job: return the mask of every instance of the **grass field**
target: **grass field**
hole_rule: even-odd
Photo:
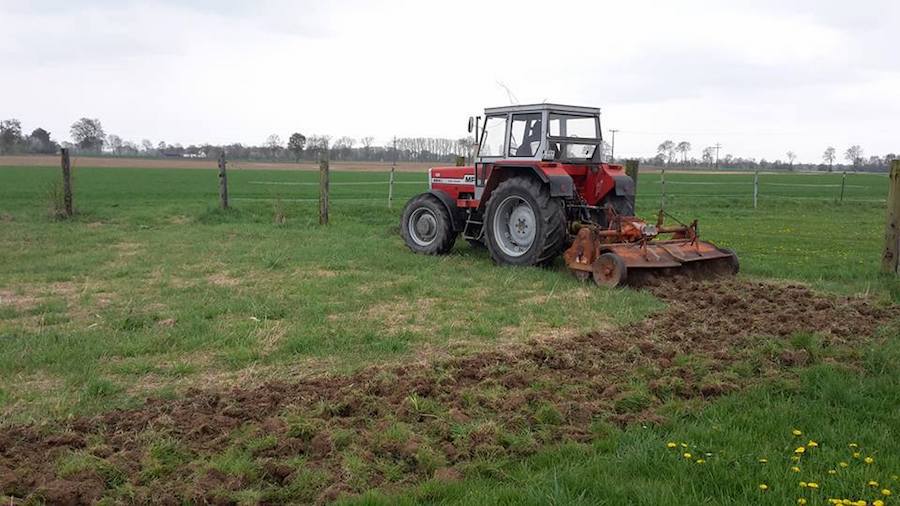
[[[315,172],[236,170],[229,174],[234,211],[216,209],[217,179],[213,170],[75,168],[77,219],[67,223],[49,220],[47,192],[59,171],[41,167],[3,167],[0,172],[0,408],[5,426],[32,422],[52,432],[81,417],[140,407],[147,397],[180,400],[193,388],[218,390],[300,380],[323,373],[356,374],[372,365],[409,364],[419,367],[536,342],[555,342],[637,323],[666,305],[650,293],[583,286],[566,274],[559,263],[551,269],[501,269],[492,265],[486,253],[460,242],[448,257],[428,258],[409,254],[397,233],[398,212],[407,198],[425,188],[424,173],[399,173],[394,208],[387,208],[387,173],[333,172],[331,226],[317,226]],[[364,503],[404,502],[582,504],[794,504],[801,495],[816,505],[832,492],[872,501],[883,486],[900,494],[899,345],[891,328],[859,341],[833,340],[811,331],[745,343],[741,359],[718,370],[713,359],[678,355],[703,381],[741,386],[714,402],[699,394],[684,400],[651,389],[659,371],[641,368],[619,398],[626,406],[640,396],[638,413],[652,405],[660,420],[620,425],[600,417],[593,422],[590,437],[569,438],[555,428],[556,408],[538,407],[538,426],[509,434],[488,407],[448,430],[470,433],[475,422],[496,425],[507,450],[474,454],[439,477],[427,479],[449,463],[416,455],[413,470],[402,468],[403,459],[369,458],[348,427],[328,426],[334,441],[341,434],[350,442],[335,444],[328,470],[342,476],[342,488],[330,495],[320,469],[295,458],[291,484],[273,487],[266,457],[250,446],[276,444],[252,438],[254,428],[240,427],[228,432],[224,449],[159,454],[167,439],[156,434],[144,448],[142,480],[106,479],[105,498],[129,503],[173,459],[199,477],[212,469],[239,482],[219,485],[218,496],[240,502],[307,501],[379,489],[349,500]],[[704,237],[741,255],[743,279],[801,283],[834,296],[868,295],[875,305],[900,302],[900,282],[878,274],[887,178],[876,175],[849,175],[843,203],[837,202],[841,175],[763,175],[759,209],[751,209],[752,175],[666,174],[667,211],[683,220],[698,218]],[[55,456],[60,480],[89,468],[108,477],[99,458],[80,450]],[[655,174],[647,174],[638,182],[638,212],[650,216],[659,206],[661,186]],[[385,432],[428,448],[433,435],[397,415]],[[822,445],[805,456],[801,474],[791,473],[789,456],[799,442],[789,432],[797,426]],[[813,358],[793,367],[769,367],[770,357],[802,349]],[[702,465],[666,448],[668,441],[689,443],[693,452],[712,453]],[[869,467],[853,457],[847,444],[857,442],[876,458]],[[842,458],[852,465],[839,476],[826,473]],[[820,495],[793,482],[823,481]],[[495,383],[475,392],[475,396],[499,396]],[[419,396],[400,398],[420,408]],[[511,451],[527,439],[528,452]]]

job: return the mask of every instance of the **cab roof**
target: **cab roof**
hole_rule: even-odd
[[[553,112],[568,113],[582,115],[590,115],[595,116],[600,114],[600,108],[544,103],[538,104],[514,105],[489,108],[484,108],[485,115],[512,113],[517,113],[540,112],[546,110]]]

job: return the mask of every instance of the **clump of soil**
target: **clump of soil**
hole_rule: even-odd
[[[744,386],[764,374],[742,376],[729,371],[729,365],[754,355],[769,372],[791,374],[787,367],[809,363],[815,350],[792,349],[788,342],[798,333],[816,333],[819,346],[834,348],[867,342],[879,327],[900,317],[898,307],[880,307],[865,299],[824,297],[801,286],[727,280],[710,283],[669,281],[647,288],[668,303],[667,309],[636,324],[569,338],[541,340],[472,355],[425,363],[372,367],[355,374],[327,376],[227,390],[193,390],[177,400],[149,399],[142,407],[72,420],[53,428],[17,425],[0,429],[0,493],[16,498],[62,504],[90,503],[104,496],[121,499],[126,489],[128,502],[168,503],[191,502],[233,503],[235,492],[249,487],[261,492],[263,502],[326,502],[370,488],[429,479],[458,480],[467,463],[478,457],[500,458],[526,455],[554,442],[591,440],[593,422],[659,421],[655,408],[670,398],[713,397]],[[62,473],[59,461],[74,454],[87,463],[74,472]],[[757,344],[766,338],[786,345],[768,355]],[[224,454],[241,456],[241,466],[213,463]],[[634,388],[637,379],[647,388]]]

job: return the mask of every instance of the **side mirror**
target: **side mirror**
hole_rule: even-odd
[[[468,133],[472,133],[474,128],[475,121],[474,117],[470,116],[468,119]]]

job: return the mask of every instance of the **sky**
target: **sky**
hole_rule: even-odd
[[[42,126],[58,141],[69,140],[69,126],[80,117],[100,118],[106,132],[136,142],[261,144],[273,132],[285,140],[293,132],[355,137],[374,136],[379,145],[394,136],[465,137],[467,118],[493,106],[546,102],[601,107],[605,138],[611,140],[608,129],[616,129],[616,157],[653,156],[663,139],[692,142],[691,156],[700,157],[702,148],[720,142],[722,155],[784,160],[791,149],[802,163],[818,163],[829,144],[841,153],[851,144],[860,144],[866,156],[900,151],[900,3],[895,0],[610,1],[362,0],[303,1],[169,0],[136,2],[125,0],[0,0],[0,119],[18,118],[27,132]]]

